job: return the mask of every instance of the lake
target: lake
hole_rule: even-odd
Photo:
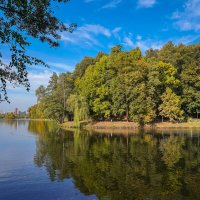
[[[66,131],[59,129],[53,122],[35,121],[0,121],[0,200],[65,200],[80,199],[97,200],[95,199],[107,200],[144,199],[148,200],[167,199],[171,200],[182,199],[188,200],[200,199],[200,129],[180,129],[158,130],[120,131],[116,134],[110,131],[89,132],[84,130]]]

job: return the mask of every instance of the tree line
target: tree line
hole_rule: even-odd
[[[0,119],[6,119],[11,120],[16,119],[27,118],[28,116],[25,112],[21,112],[17,114],[13,112],[9,112],[5,113],[0,113]]]
[[[65,119],[74,120],[77,124],[82,120],[88,119],[99,120],[119,120],[134,121],[143,125],[147,123],[151,123],[162,119],[174,122],[197,116],[200,108],[200,44],[186,45],[181,44],[175,45],[171,42],[167,42],[160,50],[156,49],[148,49],[143,56],[140,49],[136,48],[129,51],[123,51],[120,45],[113,47],[108,55],[99,51],[96,57],[86,57],[78,63],[72,73],[63,73],[59,74],[53,73],[50,79],[47,87],[41,86],[36,90],[37,102],[38,103],[29,108],[29,114],[30,118],[48,118],[57,120],[62,123]]]

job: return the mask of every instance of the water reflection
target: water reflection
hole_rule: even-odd
[[[86,195],[90,194],[94,194],[100,199],[171,199],[200,199],[199,195],[200,187],[200,156],[199,137],[193,133],[193,137],[185,131],[179,132],[174,131],[172,135],[164,133],[149,132],[135,133],[132,135],[124,134],[126,136],[110,134],[91,134],[91,132],[77,130],[73,132],[60,130],[52,123],[38,122],[30,121],[28,128],[30,132],[38,135],[37,142],[37,148],[34,160],[35,164],[39,167],[44,166],[49,176],[52,181],[61,181],[69,177],[73,178],[74,183],[79,190]]]
[[[160,143],[159,149],[161,150],[163,157],[162,155],[162,160],[163,160],[167,167],[172,167],[177,163],[179,162],[180,158],[181,158],[183,153],[182,153],[185,142],[183,137],[177,137],[171,136],[168,138],[163,139]]]
[[[15,128],[13,129],[18,129],[19,126],[26,126],[28,120],[23,120],[25,119],[21,120],[16,120],[4,119],[0,119],[0,123],[3,124],[5,124],[10,125],[8,126]]]

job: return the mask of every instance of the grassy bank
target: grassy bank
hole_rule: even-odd
[[[81,122],[81,127],[83,127],[90,130],[94,130],[109,129],[137,129],[140,127],[138,123],[132,122],[125,122],[121,121],[117,122],[101,121],[103,122],[91,122],[87,123],[85,122]],[[145,125],[144,128],[156,128],[160,129],[167,128],[200,128],[200,120],[192,120],[192,122],[177,123],[167,122],[162,122],[151,124]],[[76,127],[74,123],[75,122],[66,122],[61,125],[64,128],[74,128]]]

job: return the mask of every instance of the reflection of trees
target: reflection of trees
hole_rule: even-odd
[[[184,143],[184,141],[183,137],[170,137],[166,139],[163,139],[160,144],[160,149],[162,153],[163,154],[162,159],[168,167],[173,167],[180,159],[182,155],[182,147]]]
[[[54,133],[55,132],[58,130],[59,130],[57,126],[56,127],[56,122],[54,121],[38,121],[30,120],[28,126],[28,130],[33,133],[36,134]]]
[[[2,122],[0,123],[4,123],[7,124],[12,127],[16,129],[20,126],[25,126],[27,122],[26,120],[15,120],[9,119],[5,119],[0,121]]]
[[[72,132],[58,131],[52,124],[50,129],[47,122],[36,128],[33,124],[28,127],[34,132],[38,133],[37,148],[35,156],[35,162],[37,166],[45,166],[46,169],[52,181],[56,180],[61,181],[66,178],[72,177],[77,188],[84,194],[95,194],[101,199],[169,199],[198,199],[200,175],[200,164],[199,147],[194,139],[187,138],[173,137],[173,142],[171,137],[162,140],[160,136],[156,137],[149,134],[128,136],[128,137],[104,135],[92,135],[85,132],[83,133],[79,131]],[[175,152],[171,154],[169,149]],[[172,156],[167,159],[167,155]]]
[[[169,195],[170,196],[173,194],[179,194],[177,193],[182,192],[182,187],[184,187],[184,183],[182,183],[183,174],[183,170],[179,168],[174,168],[176,169],[170,168],[164,172],[162,177],[162,181],[163,193],[164,194],[167,196]]]

